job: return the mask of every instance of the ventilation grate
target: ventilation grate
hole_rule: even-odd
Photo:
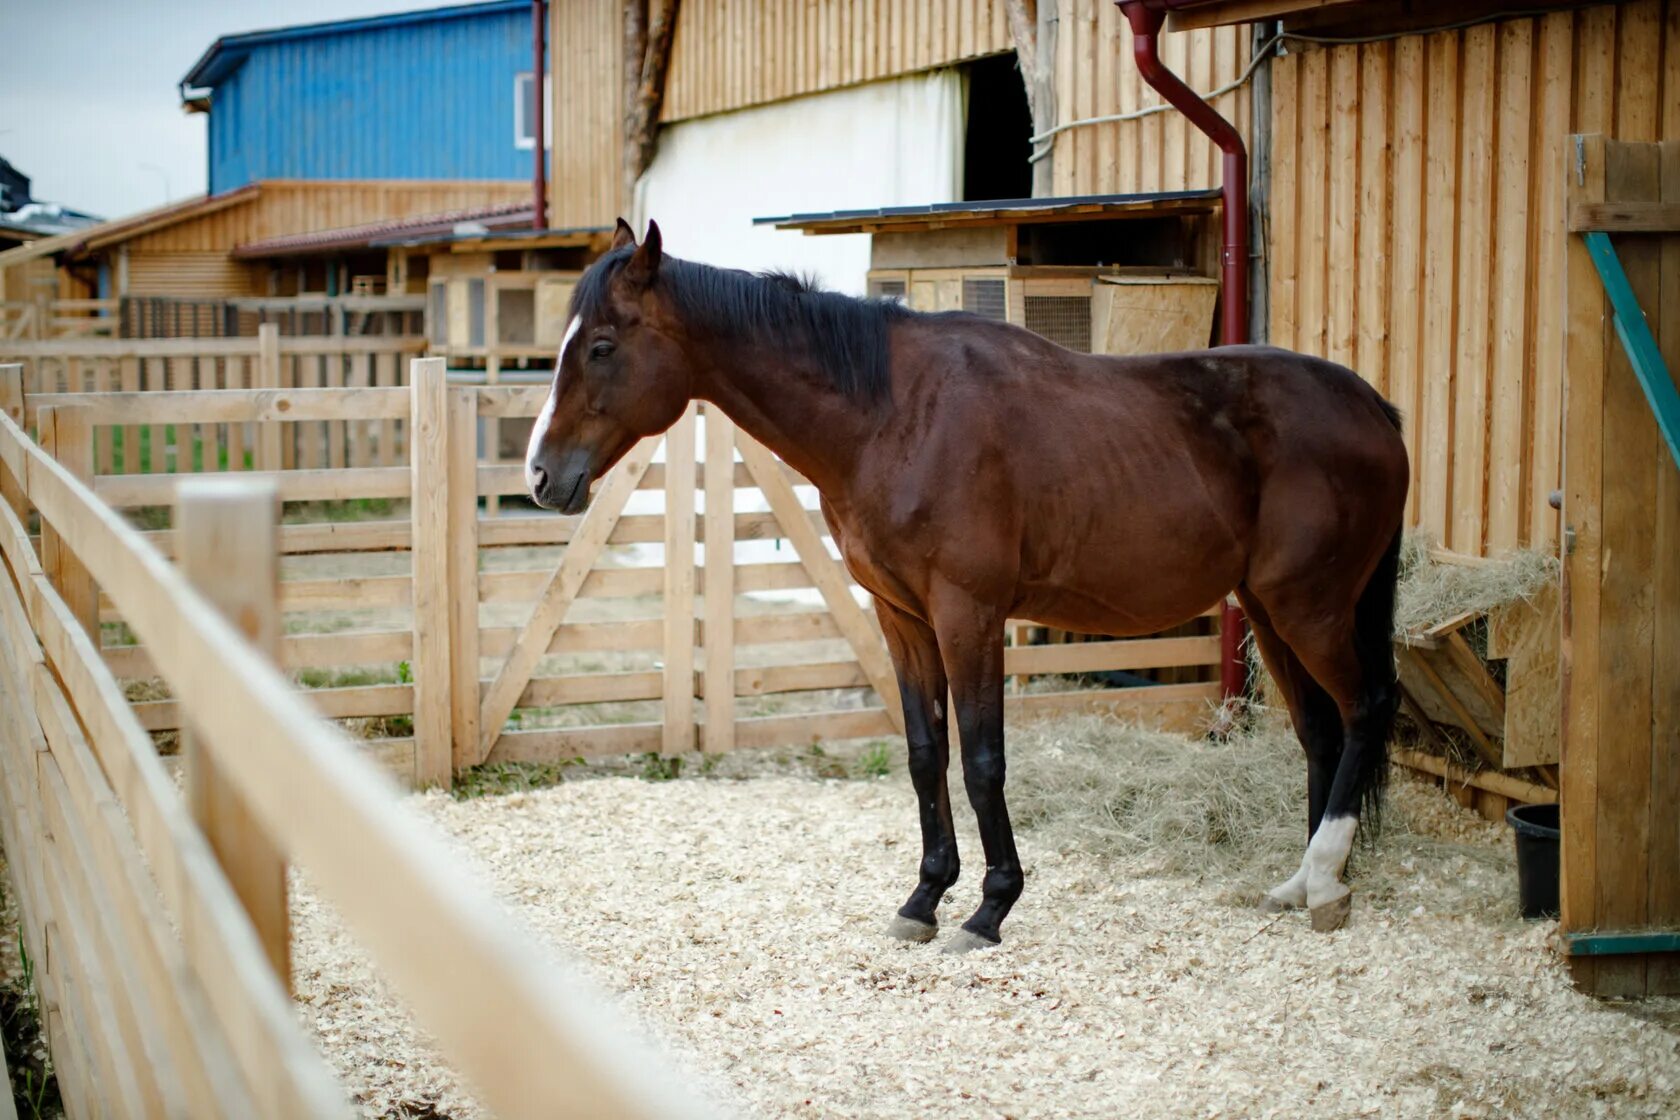
[[[900,303],[905,303],[907,294],[907,286],[905,281],[894,279],[877,279],[869,281],[868,293],[871,298],[893,300]]]
[[[1052,341],[1069,349],[1087,353],[1091,352],[1091,299],[1085,296],[1029,296],[1025,297],[1025,326]]]
[[[966,311],[987,319],[1004,322],[1007,318],[1005,283],[1003,278],[964,278],[962,285],[962,308]]]

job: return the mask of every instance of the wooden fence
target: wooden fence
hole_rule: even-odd
[[[118,320],[114,316],[118,309],[118,301],[110,299],[41,299],[32,300],[0,300],[0,340],[74,338],[109,336],[117,333]]]
[[[286,863],[296,864],[341,916],[446,1056],[498,1115],[693,1115],[692,1107],[658,1088],[652,1060],[619,1043],[597,1004],[534,949],[436,836],[402,807],[388,779],[300,699],[266,654],[278,629],[276,487],[272,478],[188,480],[175,500],[174,566],[90,488],[94,408],[70,401],[38,407],[39,446],[24,432],[20,369],[0,366],[0,800],[0,821],[24,945],[34,961],[43,1022],[70,1116],[347,1116],[348,1102],[304,1034],[288,998]],[[177,790],[99,649],[97,614],[102,594],[146,645],[153,670],[170,685],[190,730],[186,798]]]
[[[279,663],[319,689],[307,693],[321,715],[358,722],[374,753],[415,784],[447,784],[454,770],[484,762],[544,761],[645,752],[711,751],[898,735],[897,687],[874,615],[842,567],[805,482],[719,415],[690,413],[667,437],[637,447],[604,482],[589,511],[577,519],[493,505],[524,490],[522,467],[487,457],[495,424],[537,414],[547,387],[450,385],[440,358],[414,362],[417,390],[393,386],[26,395],[25,415],[79,402],[100,448],[122,427],[244,430],[256,464],[274,463],[276,443],[300,450],[295,461],[250,475],[271,480],[285,503],[369,500],[392,503],[376,520],[288,523],[280,530],[286,634],[279,641]],[[1007,703],[1017,712],[1103,708],[1184,727],[1197,726],[1217,699],[1218,639],[1206,619],[1197,634],[1009,649],[1005,668],[1017,681]],[[406,464],[366,463],[347,450],[341,468],[295,429],[345,427],[344,447],[385,426],[401,426],[414,435]],[[166,474],[110,473],[96,450],[87,466],[95,493],[113,508],[161,510],[175,482]],[[104,602],[105,660],[121,679],[145,683],[157,674],[152,652],[123,631],[120,605]],[[180,726],[182,711],[173,696],[136,702],[143,726],[160,733]],[[1086,688],[1063,676],[1120,673],[1131,687]],[[172,530],[158,527],[146,534],[165,553],[175,548]]]
[[[109,393],[145,395],[228,389],[278,390],[323,387],[395,387],[403,385],[407,359],[426,348],[420,336],[330,337],[281,338],[276,326],[266,323],[255,338],[203,339],[91,339],[0,343],[0,361],[22,365],[25,391],[31,399],[54,394]],[[155,474],[226,470],[395,466],[406,462],[406,423],[362,424],[345,417],[273,428],[278,437],[259,445],[251,423],[222,421],[175,425],[171,416],[134,397],[128,424],[101,428],[95,437],[98,473]],[[156,423],[145,423],[146,415],[161,416]]]

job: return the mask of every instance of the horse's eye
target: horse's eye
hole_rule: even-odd
[[[609,340],[602,339],[595,342],[591,347],[590,354],[592,359],[600,360],[610,356],[614,350],[614,344]]]

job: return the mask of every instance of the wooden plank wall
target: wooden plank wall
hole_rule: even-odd
[[[1013,49],[1001,0],[684,0],[678,20],[662,121],[666,123],[923,71]],[[572,0],[551,5],[555,64],[553,94],[555,152],[550,195],[551,225],[609,225],[620,211],[620,90],[622,22],[618,0]],[[1056,193],[1072,194],[1191,189],[1218,184],[1218,152],[1176,113],[1166,112],[1139,121],[1082,127],[1055,139]],[[1109,0],[1063,0],[1056,56],[1058,121],[1114,114],[1160,103],[1131,64],[1131,31]],[[1238,76],[1250,57],[1246,27],[1166,35],[1163,57],[1198,90],[1209,90]],[[1215,102],[1246,133],[1251,112],[1247,87]]]
[[[238,245],[275,236],[342,228],[370,222],[525,200],[530,196],[530,183],[517,181],[348,181],[271,180],[262,182],[254,199],[138,236],[127,243],[131,253],[223,251]]]
[[[1003,0],[817,0],[684,0],[675,35],[662,121],[666,123],[919,71],[1013,49]]]
[[[550,158],[549,225],[559,228],[611,225],[624,208],[621,198],[622,117],[620,113],[623,29],[620,0],[564,0],[550,4],[553,153]]]
[[[1379,43],[1322,48],[1296,42],[1273,65],[1273,176],[1268,236],[1272,342],[1350,364],[1404,410],[1413,468],[1409,518],[1454,551],[1485,556],[1520,545],[1552,547],[1560,522],[1547,497],[1561,485],[1564,229],[1562,214],[1566,137],[1573,132],[1599,132],[1625,140],[1680,139],[1680,1],[1640,0]]]

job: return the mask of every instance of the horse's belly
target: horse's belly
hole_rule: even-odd
[[[1127,636],[1151,633],[1182,623],[1219,603],[1243,578],[1244,558],[1230,546],[1149,550],[1114,542],[1067,549],[1040,572],[1023,571],[1014,612],[1015,616],[1069,631]]]

